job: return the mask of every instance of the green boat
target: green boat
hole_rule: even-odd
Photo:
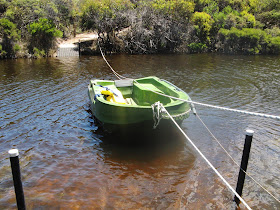
[[[130,126],[128,127],[139,126],[141,124],[151,128],[153,127],[153,111],[151,106],[156,102],[160,102],[177,122],[180,123],[189,116],[191,108],[189,103],[164,96],[166,95],[186,100],[191,100],[187,93],[183,91],[169,82],[155,77],[147,77],[133,80],[134,79],[114,80],[116,81],[108,80],[91,80],[88,86],[88,93],[92,112],[95,118],[105,126],[107,130],[111,131],[119,127],[123,127]],[[170,121],[168,115],[163,115],[163,121]]]

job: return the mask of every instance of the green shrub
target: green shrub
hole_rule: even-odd
[[[220,39],[224,48],[226,52],[236,53],[241,52],[250,54],[267,53],[271,52],[272,53],[279,53],[279,47],[280,42],[279,37],[273,37],[264,31],[260,29],[246,28],[242,28],[244,29],[240,30],[236,28],[231,28],[230,30],[224,29],[220,29],[219,32]]]
[[[0,58],[4,57],[7,53],[5,50],[4,51],[2,45],[0,45]]]
[[[127,26],[127,22],[126,17],[121,13],[135,6],[128,0],[100,0],[94,1],[90,0],[86,0],[81,3],[81,25],[83,29],[89,30],[89,29],[93,30],[97,29],[100,33],[107,32],[111,31],[117,27],[122,28]]]
[[[153,0],[151,3],[151,7],[157,11],[166,15],[172,16],[178,19],[179,18],[183,17],[184,18],[189,18],[192,14],[194,11],[194,6],[195,6],[194,2],[186,0]]]
[[[256,15],[257,19],[258,20],[266,25],[266,27],[271,28],[275,26],[280,27],[280,11],[275,10],[271,10],[271,11],[262,12],[262,13]]]
[[[209,34],[210,36],[210,32],[213,22],[214,22],[210,15],[204,12],[195,12],[193,16],[192,17],[192,21],[194,25],[196,35],[202,43],[205,43],[209,41],[210,39]]]
[[[220,28],[224,28],[225,26],[226,17],[227,17],[225,13],[224,12],[221,12],[213,14],[213,17],[214,21],[212,25],[213,34],[214,33],[216,33]]]
[[[44,50],[39,50],[38,48],[34,47],[33,50],[33,54],[35,58],[40,58],[46,56],[46,54]]]
[[[278,37],[272,37],[269,39],[268,48],[268,53],[277,54],[279,54],[280,52],[280,36],[276,36]]]
[[[198,53],[202,52],[207,49],[207,48],[206,44],[200,43],[192,43],[188,45],[189,51],[192,53]]]
[[[17,52],[21,50],[21,47],[17,44],[15,44],[13,48],[14,52]]]
[[[14,46],[17,40],[18,41],[20,38],[20,33],[18,29],[17,30],[16,25],[7,19],[5,18],[1,18],[0,21],[0,35],[2,38],[2,54],[9,57],[14,57],[15,55]]]
[[[219,10],[218,3],[215,1],[210,1],[207,3],[208,4],[204,6],[203,11],[204,12],[211,15],[212,16],[214,16],[214,14],[219,12]]]
[[[255,16],[251,14],[246,11],[242,11],[240,14],[242,18],[245,22],[245,27],[249,28],[253,28],[256,24]]]
[[[55,24],[51,20],[43,18],[44,19],[40,19],[37,21],[32,23],[28,26],[28,30],[31,36],[30,39],[30,43],[29,50],[32,54],[34,48],[39,49],[40,51],[44,50],[45,53],[48,54],[49,49],[53,47],[54,42],[56,37],[62,37],[62,32],[59,30],[57,30]]]
[[[227,12],[223,12],[228,15],[226,15],[224,27],[227,29],[229,29],[233,27],[240,29],[245,28],[252,28],[256,26],[256,21],[254,15],[251,14],[246,11],[241,11],[243,12],[239,13],[236,11],[228,13],[227,14],[228,10]]]
[[[280,36],[280,28],[276,27],[271,28],[273,29],[265,29],[265,32],[273,37],[275,37]]]
[[[85,0],[82,4],[81,25],[82,29],[87,30],[96,30],[100,38],[100,45],[104,47],[107,51],[112,52],[118,52],[119,48],[116,43],[117,41],[116,32],[122,29],[127,28],[130,24],[129,13],[127,12],[135,6],[128,0],[98,0],[100,1]]]

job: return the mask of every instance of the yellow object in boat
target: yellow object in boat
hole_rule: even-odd
[[[122,93],[119,90],[115,89],[114,89],[114,93],[110,90],[102,90],[101,93],[102,94],[106,96],[106,100],[112,102],[119,104],[126,104],[125,98],[124,100]]]

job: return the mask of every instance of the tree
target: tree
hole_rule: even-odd
[[[0,0],[0,17],[5,13],[7,8],[8,4],[6,0]]]
[[[44,56],[44,54],[48,55],[49,49],[50,49],[54,46],[54,42],[56,37],[62,37],[62,32],[56,28],[55,24],[51,20],[44,18],[42,18],[37,21],[32,23],[28,26],[28,30],[31,36],[30,39],[29,51],[33,54],[34,52],[39,50]]]
[[[87,30],[97,30],[100,40],[101,44],[110,52],[119,50],[115,48],[117,46],[113,43],[116,41],[116,32],[129,26],[130,25],[129,20],[127,17],[127,12],[135,6],[128,0],[96,0],[98,1],[85,0],[81,6],[82,10],[81,21],[81,25],[82,29]]]
[[[210,32],[213,22],[214,22],[210,15],[204,12],[195,12],[192,18],[192,21],[194,25],[196,37],[197,36],[201,42],[202,43],[207,43],[210,39],[209,34],[210,36]]]
[[[18,29],[17,31],[16,25],[7,19],[6,18],[2,18],[1,20],[0,18],[0,37],[2,37],[2,43],[0,51],[0,55],[1,57],[5,56],[10,57],[14,57],[15,55],[15,53],[18,48],[18,47],[15,42],[20,39],[20,35]]]

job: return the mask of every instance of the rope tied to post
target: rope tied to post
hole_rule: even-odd
[[[247,203],[241,197],[232,187],[218,171],[204,155],[193,142],[182,129],[177,123],[174,119],[170,114],[160,102],[156,102],[155,105],[155,106],[159,107],[156,109],[161,111],[159,112],[166,113],[175,125],[179,130],[185,137],[188,141],[200,155],[206,162],[211,168],[219,177],[223,182],[235,195],[244,205],[247,209],[251,209]]]
[[[135,80],[133,81],[140,85],[146,89],[151,91],[159,95],[160,95],[177,100],[183,101],[190,104],[191,108],[191,109],[196,116],[196,111],[194,107],[194,104],[211,108],[218,109],[226,111],[234,112],[242,114],[246,114],[261,117],[269,118],[277,120],[280,120],[280,116],[261,113],[235,109],[224,107],[193,101],[191,99],[187,100],[182,99],[172,96],[157,92],[148,88],[148,87],[143,86]],[[157,127],[159,123],[162,118],[166,119],[170,119],[174,122],[176,123],[174,119],[172,118],[166,118],[166,115],[170,115],[172,117],[167,111],[164,113],[165,108],[161,105],[158,104],[156,105],[164,108],[155,108],[155,107],[154,103],[152,106],[153,112],[153,117],[155,122],[154,127],[155,128]],[[129,79],[119,74],[111,67],[109,63],[106,59],[102,50],[100,46],[99,40],[98,39],[99,48],[102,56],[104,60],[110,69],[118,79],[122,80],[123,79]],[[252,177],[245,172],[250,178],[269,194],[277,201],[280,202],[280,201],[267,190]],[[216,138],[211,132],[197,114],[198,117],[211,135],[217,140]],[[223,148],[233,161],[237,165],[241,168],[228,153],[219,142],[218,142],[222,148]],[[178,125],[180,131],[188,138],[186,135]],[[247,205],[244,205],[249,209],[251,208]],[[212,168],[213,170],[216,168]],[[230,189],[232,189],[231,186]]]

